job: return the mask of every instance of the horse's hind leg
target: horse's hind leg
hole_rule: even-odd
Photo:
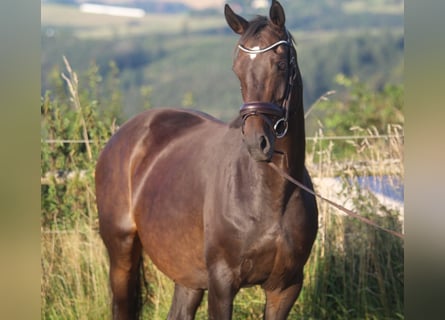
[[[179,319],[190,320],[194,319],[197,309],[202,301],[204,290],[187,288],[177,284],[175,284],[175,287],[172,305],[169,312],[168,316],[168,320]]]
[[[128,319],[137,319],[141,308],[140,285],[140,269],[142,266],[142,246],[135,230],[133,232],[123,233],[121,229],[119,233],[111,233],[109,229],[105,234],[101,233],[108,250],[110,261],[110,283],[113,297],[112,302],[112,307],[113,319],[117,319],[121,320]]]

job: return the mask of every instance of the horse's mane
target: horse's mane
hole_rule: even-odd
[[[241,116],[239,114],[237,117],[228,124],[230,128],[238,129],[242,127],[243,121]]]
[[[249,22],[249,26],[246,31],[242,34],[239,40],[239,43],[245,43],[246,40],[253,37],[254,38],[260,38],[260,34],[263,29],[267,26],[271,26],[274,31],[275,29],[277,33],[283,32],[281,31],[283,30],[278,30],[273,26],[271,22],[266,16],[262,16],[258,15],[250,21]],[[292,43],[296,43],[292,35],[288,32],[288,36],[289,36]]]

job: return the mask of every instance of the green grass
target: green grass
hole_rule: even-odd
[[[396,239],[364,226],[355,226],[355,230],[351,230],[352,222],[331,213],[324,217],[324,225],[319,235],[306,268],[304,288],[291,313],[290,319],[403,319],[403,245]],[[107,272],[108,262],[104,247],[97,233],[93,231],[84,232],[77,228],[69,233],[42,233],[42,264],[41,319],[110,319],[110,297]],[[163,275],[146,259],[146,266],[152,294],[145,305],[144,314],[147,319],[166,319],[173,291],[173,283]],[[261,319],[265,295],[259,287],[242,289],[234,302],[234,319]],[[197,319],[207,319],[206,308],[207,304],[205,299],[198,312]],[[346,229],[349,229],[350,240],[344,240]],[[356,232],[363,233],[357,236]]]
[[[342,10],[346,13],[350,14],[361,13],[373,13],[388,14],[403,15],[404,11],[404,1],[400,1],[399,3],[388,4],[390,3],[384,3],[384,1],[373,1],[371,4],[369,0],[365,1],[359,1],[350,1],[342,3]]]
[[[66,232],[59,230],[54,230],[50,232],[42,232],[41,239],[42,270],[41,293],[41,319],[106,319],[110,317],[107,268],[108,270],[108,261],[103,244],[97,233],[89,225],[84,227]]]

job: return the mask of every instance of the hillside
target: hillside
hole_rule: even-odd
[[[148,13],[141,19],[88,14],[81,11],[75,6],[43,3],[42,11],[42,94],[50,88],[62,64],[62,55],[66,56],[80,75],[86,76],[87,70],[94,64],[98,65],[101,76],[106,80],[110,75],[110,61],[114,61],[119,71],[119,79],[123,93],[122,102],[126,117],[140,111],[144,105],[161,106],[186,106],[200,109],[227,120],[232,117],[241,102],[237,80],[231,71],[232,55],[237,38],[226,25],[222,7],[214,11],[196,11],[172,13]],[[300,2],[282,1],[287,13],[287,23],[296,40],[300,68],[303,74],[305,106],[309,106],[328,90],[337,89],[334,79],[341,72],[347,76],[356,76],[376,90],[380,90],[388,83],[401,83],[403,79],[403,1],[392,0],[372,1],[366,5],[359,1],[322,0],[314,1],[305,0]],[[123,3],[116,0],[113,4]],[[264,14],[267,10],[257,11]],[[247,10],[241,6],[238,10]]]
[[[404,0],[317,0],[313,1],[298,1],[297,6],[309,8],[309,10],[315,11],[313,9],[320,5],[343,8],[351,12],[365,11],[374,12],[390,12],[399,14],[403,12]],[[269,1],[265,0],[236,1],[230,0],[153,0],[144,2],[164,4],[183,4],[195,10],[201,10],[210,8],[219,9],[223,7],[225,3],[238,6],[240,8],[246,9],[248,7],[267,8]],[[110,5],[129,6],[140,6],[141,0],[98,0],[94,1],[88,0],[43,0],[42,3],[60,3],[65,4],[70,3],[74,4],[89,3],[101,3]],[[295,5],[291,0],[281,0],[280,2],[287,7],[291,7]]]
[[[183,5],[193,10],[202,10],[212,8],[222,8],[227,1],[223,0],[154,0],[150,1],[138,0],[95,0],[97,1],[89,0],[44,0],[41,2],[46,3],[73,4],[93,3],[97,3],[115,6],[142,7],[148,3],[152,4],[167,5]]]

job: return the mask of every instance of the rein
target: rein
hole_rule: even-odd
[[[404,239],[404,234],[386,228],[379,225],[373,221],[358,214],[352,211],[317,193],[313,191],[301,183],[279,168],[272,162],[268,162],[268,165],[273,169],[281,176],[286,179],[290,182],[304,190],[309,193],[327,202],[345,213],[350,216],[358,219],[367,224],[384,231],[393,235],[401,239]]]

